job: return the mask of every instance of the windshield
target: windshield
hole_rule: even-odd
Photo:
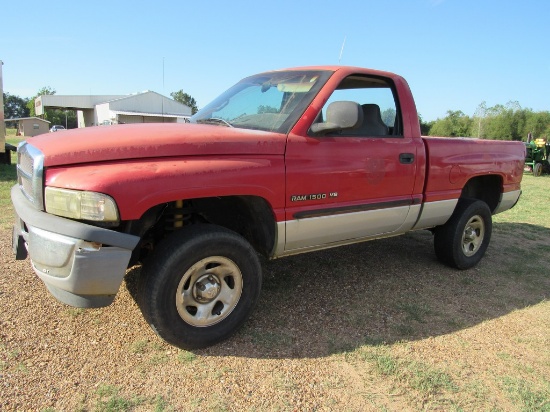
[[[216,125],[287,133],[299,118],[331,73],[324,71],[279,71],[256,75],[244,79],[228,90],[190,118],[191,123],[203,123]]]

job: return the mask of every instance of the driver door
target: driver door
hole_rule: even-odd
[[[320,135],[299,136],[290,134],[287,141],[286,164],[286,235],[285,252],[302,249],[327,247],[366,238],[399,233],[401,228],[412,226],[413,213],[409,216],[411,206],[416,202],[412,195],[416,171],[416,142],[412,139],[403,137],[399,112],[391,83],[387,80],[377,77],[351,76],[343,81],[325,105],[318,119],[326,119],[328,105],[334,101],[355,101],[364,112],[363,119],[358,127]]]

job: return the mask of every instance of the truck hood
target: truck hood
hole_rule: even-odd
[[[129,159],[183,156],[232,155],[283,155],[287,137],[283,134],[218,126],[191,124],[168,124],[151,123],[144,124],[100,126],[50,133],[29,138],[28,142],[44,153],[44,167]]]

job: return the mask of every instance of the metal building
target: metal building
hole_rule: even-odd
[[[52,109],[73,110],[77,111],[78,127],[82,127],[128,123],[181,123],[191,116],[192,110],[187,106],[152,91],[145,92],[129,95],[79,95],[73,96],[65,95],[45,95],[35,98],[35,115],[42,115],[46,109]]]
[[[32,137],[41,134],[47,133],[49,129],[50,122],[37,117],[27,117],[25,118],[19,118],[5,119],[5,122],[13,122],[17,123],[17,136]]]
[[[5,157],[4,153],[8,152],[5,145],[5,134],[4,113],[3,90],[3,80],[2,69],[3,63],[0,59],[0,159],[5,163]],[[8,155],[9,157],[9,152]]]

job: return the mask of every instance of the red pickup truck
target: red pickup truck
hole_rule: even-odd
[[[173,345],[188,349],[206,346],[226,338],[245,322],[260,294],[262,272],[258,254],[270,259],[425,229],[433,231],[435,254],[441,262],[463,270],[475,266],[485,253],[491,237],[492,215],[512,208],[519,199],[525,154],[525,144],[516,142],[421,137],[416,107],[405,79],[393,73],[341,66],[300,68],[263,73],[243,79],[191,118],[189,124],[146,124],[88,128],[32,138],[18,146],[18,183],[10,192],[17,216],[13,239],[15,257],[22,260],[29,254],[34,271],[58,300],[77,307],[101,307],[112,303],[128,267],[142,261],[138,300],[145,318],[158,335]]]

